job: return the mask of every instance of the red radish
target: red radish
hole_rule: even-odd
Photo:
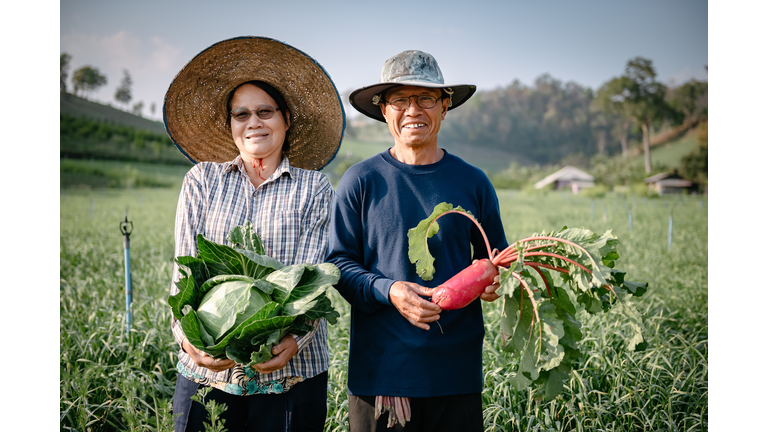
[[[521,260],[523,264],[532,267],[540,273],[538,266],[568,273],[565,269],[555,267],[545,264],[522,260],[516,247],[518,243],[523,244],[535,241],[549,241],[554,243],[542,244],[531,246],[523,250],[523,257],[543,256],[556,258],[573,264],[591,274],[593,273],[587,267],[559,254],[539,251],[560,243],[569,245],[583,251],[592,263],[596,263],[583,247],[576,243],[560,238],[549,236],[536,236],[523,239],[509,246],[501,251],[491,249],[488,239],[479,222],[470,214],[458,207],[454,210],[451,206],[444,203],[438,205],[430,218],[424,220],[415,228],[408,231],[409,238],[413,235],[418,236],[420,232],[424,241],[435,233],[431,228],[438,219],[446,214],[457,213],[470,218],[480,231],[485,242],[489,258],[476,261],[466,268],[438,287],[431,300],[445,310],[453,310],[463,308],[480,296],[486,287],[493,284],[494,279],[499,273],[498,267],[507,268],[516,261]],[[533,294],[527,283],[522,283],[523,288],[528,292],[533,303]],[[552,297],[547,280],[543,279],[549,296]],[[420,258],[411,256],[411,251],[408,253],[413,264]],[[608,290],[613,291],[611,285],[605,285]],[[520,280],[519,274],[514,273],[514,277]],[[427,279],[421,274],[424,280],[431,280],[431,276]]]
[[[416,274],[424,281],[432,280],[436,272],[434,259],[429,250],[428,240],[438,233],[437,219],[447,214],[457,213],[470,218],[482,235],[488,258],[478,260],[436,288],[432,295],[432,301],[446,311],[464,308],[482,294],[498,277],[500,285],[497,292],[503,299],[501,319],[501,341],[505,352],[512,354],[516,364],[511,384],[518,390],[534,385],[538,386],[533,396],[536,401],[555,399],[562,392],[564,380],[572,371],[572,361],[582,355],[577,344],[583,337],[577,312],[586,311],[592,314],[609,311],[615,303],[622,306],[616,311],[628,320],[629,350],[641,351],[647,347],[642,334],[642,315],[628,298],[642,296],[649,284],[625,280],[626,273],[615,268],[619,239],[609,230],[600,236],[584,228],[563,228],[556,232],[536,234],[518,241],[500,250],[492,249],[482,227],[471,213],[448,203],[439,203],[430,216],[408,231],[409,259],[416,267]],[[399,414],[397,403],[387,402],[383,406]],[[397,418],[403,426],[406,420],[398,414]],[[390,425],[395,424],[390,414]],[[442,233],[446,239],[451,234]]]
[[[490,259],[482,259],[476,261],[468,267],[463,270],[441,285],[436,289],[431,300],[445,310],[453,310],[462,308],[466,306],[482,294],[486,287],[493,284],[495,278],[499,273],[496,267]]]

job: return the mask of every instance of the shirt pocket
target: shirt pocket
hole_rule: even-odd
[[[293,264],[297,251],[302,232],[302,213],[298,210],[285,210],[275,212],[268,223],[270,233],[269,238],[264,240],[266,249],[272,252],[271,254],[274,258],[287,265]]]

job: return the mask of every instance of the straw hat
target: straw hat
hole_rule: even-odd
[[[406,50],[386,60],[382,69],[379,83],[357,89],[350,94],[349,99],[353,107],[363,114],[376,120],[386,123],[379,106],[379,102],[384,92],[391,87],[406,85],[443,89],[451,96],[449,111],[461,105],[475,93],[476,85],[459,84],[455,85],[445,85],[442,73],[436,61],[432,55],[418,50]]]
[[[163,109],[164,123],[169,136],[179,150],[193,163],[203,161],[224,162],[233,160],[239,153],[227,124],[230,120],[226,108],[228,96],[239,84],[254,80],[263,81],[275,87],[284,97],[291,114],[291,125],[286,135],[291,147],[287,153],[291,165],[306,169],[319,170],[328,164],[338,152],[345,127],[345,115],[338,91],[325,69],[307,54],[282,42],[270,38],[249,36],[229,39],[217,43],[202,51],[184,66],[171,83],[165,96]]]

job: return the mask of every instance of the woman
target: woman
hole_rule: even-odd
[[[227,244],[226,235],[232,227],[251,221],[261,238],[267,254],[287,265],[299,263],[322,263],[327,249],[328,227],[333,190],[327,178],[317,171],[333,159],[339,147],[344,128],[344,113],[337,91],[325,71],[307,55],[285,44],[268,38],[248,37],[226,40],[209,47],[190,61],[174,79],[165,97],[164,114],[166,129],[176,145],[195,165],[185,176],[177,208],[175,232],[175,256],[197,255],[196,236],[200,234],[217,243]],[[274,358],[248,368],[227,359],[216,360],[189,344],[177,320],[172,319],[172,330],[180,347],[174,409],[176,431],[202,431],[208,415],[203,405],[189,399],[202,386],[213,387],[207,398],[228,405],[223,417],[228,431],[322,430],[325,422],[328,358],[326,319],[313,322],[315,329],[305,336],[286,335],[273,349]],[[175,265],[171,295],[178,293],[179,268]]]

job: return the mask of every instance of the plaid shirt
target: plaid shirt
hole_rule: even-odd
[[[185,177],[179,198],[175,223],[175,256],[193,256],[197,255],[196,236],[199,232],[208,240],[221,244],[227,244],[226,235],[232,227],[251,221],[260,237],[267,254],[285,264],[311,263],[316,264],[324,262],[327,247],[330,209],[334,191],[325,174],[290,166],[286,157],[269,178],[257,188],[249,181],[242,160],[239,156],[232,161],[224,163],[201,162],[192,167]],[[328,370],[327,320],[321,319],[313,322],[316,330],[297,339],[299,351],[284,368],[268,374],[256,373],[255,380],[260,383],[290,377],[309,378]],[[230,382],[237,366],[223,372],[214,372],[196,365],[187,353],[180,349],[179,360],[186,370],[194,376],[214,382]],[[179,345],[185,337],[179,321],[172,317],[172,331]],[[171,294],[179,293],[175,283],[181,276],[178,265],[174,264]]]

